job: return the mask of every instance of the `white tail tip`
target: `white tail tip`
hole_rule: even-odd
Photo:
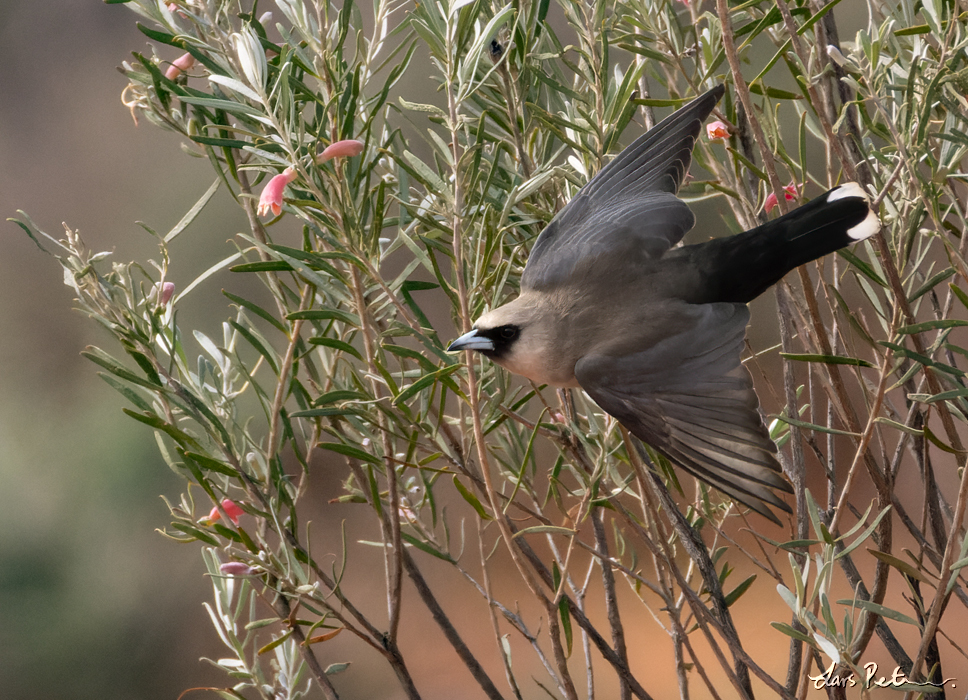
[[[870,209],[865,219],[848,230],[847,235],[855,241],[865,240],[879,231],[881,225],[876,213]],[[830,191],[826,201],[830,202],[849,197],[855,197],[860,198],[869,203],[871,198],[857,182],[848,182]]]

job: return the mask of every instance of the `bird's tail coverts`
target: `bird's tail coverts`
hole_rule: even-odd
[[[860,185],[854,182],[849,182],[831,190],[763,227],[765,232],[780,236],[790,244],[790,259],[794,267],[801,265],[869,237],[879,230],[880,223],[870,204],[869,198]]]

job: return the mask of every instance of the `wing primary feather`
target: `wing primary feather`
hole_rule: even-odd
[[[691,161],[692,147],[701,130],[702,124],[726,90],[723,85],[718,85],[692,101],[665,119],[631,144],[606,166],[586,187],[585,193],[590,197],[596,196],[596,190],[604,188],[614,180],[623,183],[627,188],[629,184],[626,169],[629,164],[637,164],[645,153],[651,156],[647,162],[654,162],[658,165],[663,165],[662,174],[667,174],[670,166],[677,161],[675,157],[681,153],[677,176],[673,174],[674,192],[678,189]],[[667,147],[669,143],[675,144],[672,148]],[[639,191],[650,191],[646,187]]]

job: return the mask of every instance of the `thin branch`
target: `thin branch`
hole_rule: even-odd
[[[466,645],[442,608],[434,595],[409,552],[404,549],[403,554],[403,564],[410,578],[422,600],[447,639],[487,697],[493,700],[504,700],[502,696],[483,668]]]

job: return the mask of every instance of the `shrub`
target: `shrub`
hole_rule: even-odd
[[[217,661],[236,685],[222,697],[299,697],[310,685],[334,699],[347,665],[326,646],[337,634],[357,636],[372,657],[391,667],[406,698],[422,692],[407,660],[427,651],[400,643],[403,609],[425,606],[454,654],[486,698],[591,695],[649,698],[651,677],[676,673],[681,694],[752,695],[754,684],[787,698],[811,682],[837,696],[837,678],[865,679],[864,658],[875,635],[915,691],[944,681],[941,663],[961,649],[943,644],[942,615],[968,603],[962,574],[966,553],[965,348],[956,344],[968,303],[965,160],[968,153],[966,16],[952,0],[869,2],[869,17],[852,42],[839,39],[836,2],[606,0],[584,3],[374,2],[372,8],[312,0],[277,0],[278,19],[228,0],[128,0],[156,52],[125,63],[131,112],[184,137],[214,168],[217,180],[173,230],[158,237],[159,261],[108,263],[69,228],[63,242],[41,233],[24,217],[20,225],[63,264],[81,309],[116,337],[128,363],[96,347],[84,352],[129,402],[129,416],[153,429],[165,460],[193,486],[171,508],[171,538],[201,544],[216,596],[209,612],[230,656]],[[764,362],[761,390],[783,406],[770,426],[796,494],[793,515],[781,530],[747,517],[717,492],[683,479],[660,454],[634,449],[627,433],[579,391],[553,391],[514,379],[487,361],[447,354],[446,341],[515,292],[530,246],[544,225],[640,126],[719,81],[728,85],[713,131],[696,145],[694,176],[681,195],[745,229],[765,221],[768,197],[781,211],[848,178],[866,187],[885,226],[878,236],[800,271],[776,289],[782,367],[766,363],[778,348],[750,348],[750,366]],[[168,250],[220,186],[230,190],[250,222],[235,251],[182,290],[172,288]],[[380,543],[313,539],[301,512],[311,483],[337,470],[343,477],[342,503],[358,504],[379,527]],[[226,270],[262,280],[268,304],[226,291],[232,314],[221,334],[180,328],[175,312],[199,282]],[[424,572],[443,563],[459,573],[495,643],[489,658],[465,642]],[[668,634],[676,666],[660,670],[632,657],[624,639],[631,620],[652,624]],[[365,547],[377,545],[384,559],[385,605],[341,584]],[[729,607],[743,595],[774,598],[777,590],[793,617],[765,631],[735,616]],[[789,642],[789,666],[780,676],[748,652],[749,638]],[[281,219],[300,222],[301,244],[283,246],[272,233]],[[428,69],[438,97],[430,103],[411,102],[402,86],[425,84]],[[511,659],[534,653],[547,677],[526,679]]]

